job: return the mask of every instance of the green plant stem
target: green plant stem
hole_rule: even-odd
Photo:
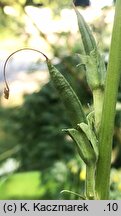
[[[109,191],[110,169],[111,160],[112,140],[113,136],[114,124],[115,110],[117,97],[119,81],[120,80],[121,64],[121,0],[117,0],[116,3],[114,22],[110,51],[108,68],[107,71],[106,84],[105,88],[104,101],[102,115],[100,130],[99,137],[99,158],[97,166],[96,177],[96,189],[97,199],[104,200],[109,198]]]
[[[86,196],[89,200],[93,200],[95,197],[95,164],[91,164],[90,166],[86,166]]]
[[[100,88],[96,88],[98,89],[93,90],[93,96],[94,106],[95,120],[95,126],[97,134],[98,134],[100,126],[100,124],[102,113],[103,100],[104,94],[104,90]]]

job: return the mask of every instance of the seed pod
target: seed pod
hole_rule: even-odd
[[[81,56],[81,61],[85,61],[84,62],[86,69],[86,76],[88,84],[92,90],[99,88],[104,88],[105,80],[106,69],[105,66],[104,61],[102,57],[98,51],[95,39],[89,27],[82,16],[76,8],[74,5],[74,7],[77,17],[78,22],[79,30],[80,31],[85,53],[87,55]]]
[[[79,30],[81,34],[83,44],[86,55],[90,55],[90,52],[95,49],[97,49],[97,47],[95,39],[89,27],[82,16],[76,8],[75,5],[74,7],[77,17],[78,22]]]
[[[86,115],[85,114],[80,101],[79,100],[76,94],[68,82],[64,77],[51,63],[47,58],[47,63],[50,75],[55,87],[56,88],[58,92],[60,97],[64,104],[69,117],[72,125],[73,127],[77,127],[77,124],[83,122],[87,123]]]
[[[96,160],[96,156],[94,150],[91,145],[88,139],[83,131],[79,132],[78,130],[74,129],[66,129],[63,131],[69,132],[67,133],[71,136],[75,143],[77,148],[77,150],[81,158],[84,162],[85,164],[90,166],[90,165],[95,163],[97,159]]]
[[[90,126],[84,123],[80,123],[79,125],[78,123],[78,132],[79,130],[81,134],[82,132],[83,130],[83,132],[87,138],[89,140],[92,147],[95,153],[96,158],[98,159],[98,150],[99,152],[98,147],[98,142],[94,132],[93,131],[90,127]]]

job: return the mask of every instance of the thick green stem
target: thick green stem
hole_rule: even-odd
[[[91,166],[86,166],[86,197],[91,200],[93,200],[95,197],[95,165],[89,165]]]
[[[104,94],[104,90],[99,88],[95,90],[93,90],[93,96],[94,106],[95,120],[95,126],[97,133],[98,134],[100,126],[100,124],[102,113],[103,100]]]
[[[99,158],[97,166],[96,179],[96,191],[98,199],[104,200],[109,198],[109,188],[110,170],[111,158],[112,142],[114,126],[115,109],[116,105],[117,95],[121,69],[121,0],[116,0],[116,5],[114,23],[110,51],[108,68],[107,71],[106,84],[105,88],[104,101],[102,115],[100,130],[99,139]]]

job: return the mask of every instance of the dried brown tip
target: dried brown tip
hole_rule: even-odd
[[[9,98],[9,89],[5,87],[4,90],[4,98],[7,99]]]

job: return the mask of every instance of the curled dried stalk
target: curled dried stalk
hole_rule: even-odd
[[[65,106],[71,122],[74,127],[76,127],[78,123],[83,122],[87,123],[86,116],[83,110],[82,105],[76,94],[68,82],[65,78],[51,63],[51,62],[45,54],[40,51],[36,49],[30,48],[22,48],[12,53],[6,60],[4,66],[4,75],[5,85],[4,92],[4,96],[7,100],[9,97],[9,88],[8,83],[6,79],[6,66],[8,61],[12,56],[18,52],[25,50],[29,50],[37,52],[45,57],[49,72],[54,85],[60,96]]]
[[[47,62],[48,60],[48,59],[46,55],[40,51],[36,49],[30,48],[23,48],[21,49],[20,49],[16,51],[15,51],[9,55],[4,64],[3,72],[4,76],[5,87],[4,88],[4,98],[7,99],[9,98],[10,91],[8,83],[6,77],[6,67],[9,60],[13,55],[21,51],[27,50],[32,51],[33,51],[37,52],[43,55],[46,59]]]

